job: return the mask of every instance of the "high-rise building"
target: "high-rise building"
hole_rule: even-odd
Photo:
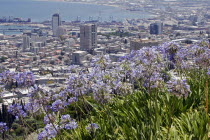
[[[53,15],[52,18],[52,26],[53,36],[56,36],[57,29],[60,25],[61,27],[61,19],[59,14],[57,13]]]
[[[80,28],[80,49],[84,51],[92,52],[93,49],[97,47],[97,26],[94,24],[84,24],[86,25],[81,25]]]
[[[26,35],[24,35],[23,38],[23,51],[24,51],[30,48],[30,37]]]
[[[162,34],[163,30],[163,23],[159,22],[155,23],[150,24],[150,34],[154,34],[157,35]]]

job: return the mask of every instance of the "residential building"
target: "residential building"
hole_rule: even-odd
[[[144,47],[158,46],[156,45],[160,44],[156,41],[145,39],[134,39],[136,40],[131,40],[130,43],[130,50],[139,50]]]
[[[87,24],[80,26],[80,48],[83,52],[84,51],[92,52],[93,49],[97,47],[97,26],[94,24]]]

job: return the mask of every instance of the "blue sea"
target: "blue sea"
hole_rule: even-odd
[[[98,5],[91,4],[69,3],[71,2],[57,2],[25,0],[0,0],[0,18],[5,16],[6,17],[12,16],[15,17],[20,17],[24,19],[30,18],[33,20],[31,21],[40,22],[48,20],[52,20],[51,19],[52,14],[56,13],[60,13],[62,18],[62,20],[69,21],[73,21],[77,19],[78,16],[81,21],[86,21],[90,19],[95,20],[99,19],[102,21],[107,21],[111,20],[122,21],[126,19],[147,18],[151,17],[148,13],[142,12],[134,12],[128,11],[124,9],[115,7]]]

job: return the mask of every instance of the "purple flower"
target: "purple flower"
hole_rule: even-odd
[[[48,135],[46,130],[42,131],[40,134],[39,132],[38,139],[39,140],[44,140],[49,137],[48,136]]]
[[[39,103],[31,101],[32,102],[28,102],[24,107],[24,108],[26,111],[34,113],[38,111],[38,109],[39,111],[41,107]]]
[[[64,106],[65,101],[64,103],[63,101],[59,99],[60,100],[56,100],[56,101],[52,103],[51,109],[55,112],[60,111],[58,110],[64,109],[65,105]]]
[[[87,74],[81,73],[77,74],[71,74],[68,80],[68,84],[67,88],[66,92],[67,91],[72,95],[76,97],[80,96],[86,93],[87,91],[87,80],[88,82],[86,75]]]
[[[64,99],[65,101],[63,101],[63,105],[66,106],[70,105],[70,104],[75,102],[78,101],[77,97],[72,97],[66,101],[66,98]]]
[[[60,125],[61,123],[61,128],[68,129],[69,130],[70,129],[74,129],[78,127],[78,125],[76,121],[72,119],[71,118],[69,114],[65,115],[62,115],[61,118]]]
[[[2,133],[8,130],[8,126],[7,128],[6,123],[2,122],[0,122],[0,133]]]
[[[40,89],[39,88],[36,84],[29,89],[28,97],[34,97],[32,96],[36,95],[36,94]]]
[[[110,94],[112,91],[111,86],[108,84],[100,80],[97,80],[95,84],[91,86],[93,87],[92,88],[95,100],[102,102],[107,101],[105,100],[110,99]]]
[[[185,68],[183,69],[190,68],[195,68],[195,66],[199,66],[201,68],[205,68],[209,66],[210,64],[210,49],[206,46],[202,46],[202,47],[197,45],[193,45],[188,47],[183,47],[177,51],[176,60],[176,66],[177,64],[179,68]]]
[[[198,65],[201,66],[206,67],[210,66],[210,49],[209,51],[205,50],[207,51],[201,54],[197,57],[196,56],[196,60],[195,60]]]
[[[76,121],[72,121],[64,125],[64,128],[68,130],[72,129],[76,129],[78,126],[78,125]]]
[[[91,66],[98,67],[104,70],[104,69],[109,68],[107,67],[111,64],[111,60],[109,56],[110,55],[98,55],[94,57],[92,61]]]
[[[55,121],[56,119],[56,115],[54,114],[47,114],[46,116],[45,114],[44,120],[44,124],[50,124],[50,123]]]
[[[209,67],[207,74],[210,76],[210,69]]]
[[[55,138],[58,132],[59,128],[57,125],[49,124],[47,124],[44,129],[40,134],[39,132],[38,139],[39,140],[43,140],[48,139]]]
[[[98,124],[94,123],[89,124],[86,128],[86,130],[91,131],[91,130],[95,130],[99,128]]]
[[[78,101],[78,98],[76,97],[70,97],[72,98],[68,99],[68,103],[70,104]]]
[[[17,117],[15,118],[22,117],[26,117],[27,115],[25,111],[24,111],[22,106],[17,104],[12,104],[14,105],[10,105],[8,111],[9,113],[15,116]]]
[[[179,97],[182,96],[187,97],[189,93],[191,93],[190,87],[187,83],[185,78],[184,80],[178,79],[173,79],[168,82],[167,83],[167,87],[169,92]]]
[[[26,72],[16,73],[8,71],[4,71],[6,72],[1,73],[0,77],[0,81],[2,84],[3,82],[5,86],[9,88],[14,87],[14,86],[17,87],[29,87],[34,85],[35,84],[35,80],[34,76],[32,72]]]
[[[71,121],[71,118],[69,114],[65,115],[62,115],[61,118],[61,123],[65,123]]]

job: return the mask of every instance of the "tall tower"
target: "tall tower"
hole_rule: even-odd
[[[57,13],[55,14],[53,14],[52,19],[52,26],[53,36],[56,36],[56,32],[58,27],[61,26],[61,19],[59,14]]]
[[[29,49],[30,45],[30,40],[29,36],[25,35],[23,37],[23,49],[21,50],[26,51],[24,50]]]
[[[97,26],[94,24],[84,24],[86,25],[81,25],[80,28],[80,46],[81,50],[85,51],[92,52],[92,51],[96,46],[97,48]]]
[[[150,34],[156,34],[157,35],[162,34],[163,30],[163,23],[159,22],[154,23],[150,24]]]

